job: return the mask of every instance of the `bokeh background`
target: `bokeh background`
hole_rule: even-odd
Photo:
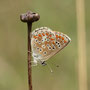
[[[47,61],[53,70],[53,73],[51,73],[48,67],[39,65],[36,67],[32,67],[32,72],[33,90],[78,90],[78,49],[77,34],[77,30],[76,11],[76,1],[74,0],[0,0],[0,90],[28,90],[27,67],[27,26],[26,24],[21,22],[20,19],[20,14],[25,13],[29,10],[36,12],[40,14],[40,20],[37,22],[33,23],[33,30],[39,27],[46,26],[54,30],[62,32],[68,35],[72,40],[72,42],[60,52],[56,55]],[[90,64],[90,41],[89,43],[90,37],[90,9],[90,0],[85,0],[85,15],[86,35],[86,46],[87,52],[86,57],[87,55],[87,66],[88,90],[90,90]],[[55,66],[59,65],[59,67]]]

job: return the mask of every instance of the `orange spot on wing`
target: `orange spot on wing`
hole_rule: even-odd
[[[54,44],[55,44],[55,41],[51,42]]]
[[[61,38],[61,36],[58,37]]]
[[[62,40],[64,40],[64,37],[62,37]]]
[[[32,37],[36,39],[37,37],[38,36],[34,36]]]
[[[54,40],[52,37],[51,40]]]
[[[56,35],[56,38],[58,38],[58,35]]]
[[[47,36],[50,34],[46,33]]]
[[[49,36],[52,37],[51,33]]]
[[[46,34],[42,33],[43,36],[46,36],[44,35]]]
[[[64,39],[64,43],[67,43],[66,39],[65,41]]]
[[[37,35],[40,37],[42,37],[42,35],[40,34]]]

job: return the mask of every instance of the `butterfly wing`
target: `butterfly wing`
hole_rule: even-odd
[[[66,35],[62,33],[54,31],[53,31],[50,29],[46,27],[43,27],[39,28],[35,30],[32,32],[31,43],[32,44],[31,47],[32,45],[33,58],[38,61],[38,60],[45,61],[49,59],[51,57],[57,53],[62,49],[70,42],[70,38]]]

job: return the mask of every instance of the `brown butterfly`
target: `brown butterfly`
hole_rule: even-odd
[[[42,65],[46,65],[45,62],[47,60],[56,54],[66,46],[68,45],[68,44],[71,40],[67,35],[60,32],[54,31],[53,32],[50,28],[44,27],[40,27],[42,28],[38,28],[33,31],[31,35],[31,40],[32,54],[33,58],[34,58],[33,62],[36,66],[38,62],[42,64]]]

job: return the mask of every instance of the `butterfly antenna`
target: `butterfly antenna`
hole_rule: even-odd
[[[49,64],[48,65],[47,63],[48,69],[49,67],[51,74],[53,71]]]

